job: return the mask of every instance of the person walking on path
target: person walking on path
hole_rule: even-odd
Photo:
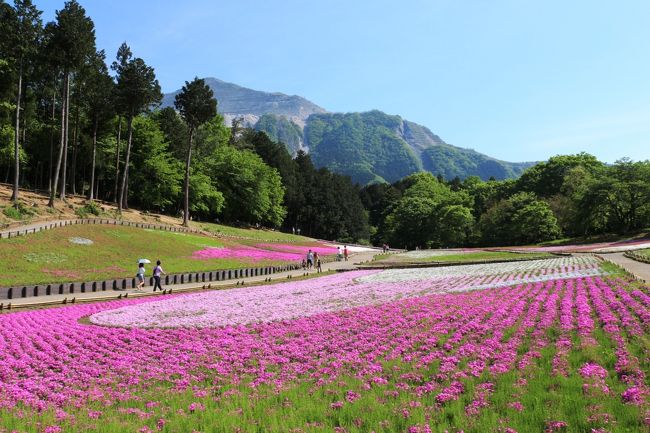
[[[138,283],[136,289],[141,292],[145,282],[144,278],[145,272],[144,263],[140,262],[142,263],[139,263],[138,270],[136,276]]]
[[[321,260],[319,257],[316,262],[316,268],[318,273],[321,273],[322,271],[322,265]]]
[[[337,246],[337,261],[341,261],[342,260],[342,256],[341,247],[339,246]]]
[[[343,254],[344,256],[345,261],[348,261],[349,254],[347,246],[344,246]]]
[[[310,248],[307,254],[307,265],[308,269],[311,269],[313,267],[314,261],[314,255],[311,249]]]
[[[157,288],[161,291],[163,291],[163,289],[161,286],[161,274],[166,274],[162,268],[161,265],[161,261],[157,259],[156,266],[153,270],[153,274],[154,282],[153,292],[155,292]]]
[[[317,263],[319,259],[319,255],[317,251],[314,251],[313,255],[314,265],[316,266]]]

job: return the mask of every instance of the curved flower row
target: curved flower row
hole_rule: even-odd
[[[529,282],[477,291],[450,293],[456,283],[466,283],[471,277],[481,281],[481,275],[387,284],[355,281],[374,275],[376,271],[363,271],[281,285],[234,291],[228,307],[219,296],[180,295],[163,302],[138,299],[0,315],[0,406],[9,409],[20,403],[38,409],[95,403],[89,418],[101,417],[96,404],[111,407],[158,383],[172,383],[176,391],[192,390],[197,399],[187,411],[202,412],[201,396],[212,395],[221,385],[246,383],[254,390],[267,383],[277,389],[304,381],[315,389],[325,387],[335,393],[342,376],[354,376],[362,385],[357,389],[340,388],[339,398],[334,398],[329,410],[338,411],[363,400],[364,394],[380,388],[387,399],[393,397],[402,420],[423,409],[430,417],[456,403],[467,417],[478,417],[485,408],[498,405],[491,397],[499,390],[500,379],[508,373],[546,365],[537,362],[545,348],[561,347],[560,340],[574,330],[581,338],[590,339],[599,325],[616,345],[616,371],[604,373],[603,363],[592,362],[572,368],[565,363],[565,375],[582,375],[586,383],[602,386],[602,378],[616,376],[625,387],[625,393],[604,393],[603,398],[616,398],[632,407],[647,405],[645,373],[629,347],[639,342],[638,329],[646,333],[648,308],[641,300],[649,294],[646,287],[627,292],[626,281],[593,277]],[[78,322],[86,316],[118,320],[113,314],[125,307],[124,317],[164,306],[168,323],[182,323],[189,314],[201,320],[210,304],[218,302],[224,319],[211,315],[211,326],[168,328],[111,328]],[[528,409],[516,399],[494,409],[502,414],[510,410],[525,414]],[[154,405],[134,415],[159,419],[159,409]],[[546,429],[562,429],[568,420],[547,419]],[[248,310],[258,319],[274,321],[243,325]],[[181,310],[187,299],[197,299],[192,309]],[[240,314],[236,310],[237,302],[249,302]],[[514,432],[504,416],[504,431]],[[391,361],[398,361],[399,369],[387,368]],[[550,330],[559,326],[559,338]],[[142,325],[143,315],[133,325]],[[255,293],[260,305],[254,307]]]

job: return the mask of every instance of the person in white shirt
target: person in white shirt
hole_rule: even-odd
[[[138,283],[136,289],[141,292],[145,282],[144,278],[145,272],[144,263],[139,263],[138,270],[136,276]]]
[[[161,286],[161,274],[166,274],[162,268],[161,265],[161,261],[157,259],[156,266],[153,270],[154,285],[153,290],[155,292],[157,288],[161,291],[163,291],[163,289]]]

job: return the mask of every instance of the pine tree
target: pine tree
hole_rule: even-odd
[[[48,206],[53,207],[57,184],[61,174],[60,198],[65,201],[65,198],[68,134],[71,74],[78,69],[89,56],[95,53],[95,40],[94,25],[91,19],[86,16],[84,8],[75,0],[66,2],[63,10],[56,12],[57,21],[53,28],[50,49],[60,54],[57,59],[64,73],[64,84],[61,127],[61,138],[53,185]]]
[[[20,117],[23,89],[23,78],[27,64],[32,60],[37,50],[37,43],[42,31],[41,12],[32,4],[31,0],[15,0],[14,5],[15,15],[13,24],[13,28],[5,37],[9,38],[13,53],[12,54],[14,66],[17,74],[17,85],[15,115],[15,121],[14,154],[15,161],[12,200],[17,201],[19,192],[20,166]]]
[[[125,111],[127,118],[127,132],[128,136],[124,170],[122,176],[121,185],[119,193],[118,206],[119,212],[128,207],[127,199],[128,197],[128,179],[129,163],[131,151],[133,120],[135,116],[147,110],[153,105],[159,104],[162,98],[161,88],[155,76],[154,68],[150,67],[140,58],[136,58],[129,61],[118,73],[117,91],[118,105]]]
[[[195,78],[191,83],[186,81],[181,91],[175,98],[175,106],[179,111],[181,116],[188,126],[188,140],[185,169],[184,192],[184,204],[183,225],[188,227],[189,215],[189,192],[190,170],[193,136],[197,128],[212,118],[217,114],[217,102],[212,91],[203,79]]]
[[[115,85],[111,76],[109,75],[108,68],[105,63],[105,54],[103,50],[98,52],[93,57],[90,62],[86,79],[86,89],[84,93],[84,100],[92,126],[92,155],[91,176],[89,196],[90,200],[94,200],[96,161],[97,135],[99,130],[110,120],[114,113],[114,106],[113,102],[114,90]]]

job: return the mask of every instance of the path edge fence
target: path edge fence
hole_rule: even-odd
[[[131,289],[136,287],[136,279],[131,277],[96,281],[58,283],[34,285],[22,285],[0,288],[0,299],[13,299],[53,295],[72,294]],[[162,279],[163,285],[187,284],[192,283],[196,284],[230,280],[242,278],[270,275],[277,273],[300,269],[302,265],[296,264],[286,264],[284,265],[217,270],[213,271],[191,272],[165,275]],[[145,281],[145,286],[152,287],[154,282],[153,277],[148,277]]]
[[[78,219],[59,220],[48,223],[44,223],[36,227],[26,228],[11,230],[0,231],[0,239],[4,239],[31,234],[46,230],[73,225],[89,225],[98,224],[134,227],[138,228],[158,230],[175,232],[192,233],[196,233],[203,234],[204,232],[200,230],[185,227],[165,225],[166,224],[141,223],[122,220],[99,218],[82,218]]]

